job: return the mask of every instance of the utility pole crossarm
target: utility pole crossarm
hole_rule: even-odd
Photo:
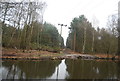
[[[62,35],[62,27],[65,26],[66,27],[68,25],[61,24],[57,24],[61,26],[61,27],[60,35]]]

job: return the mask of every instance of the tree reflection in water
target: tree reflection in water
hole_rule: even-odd
[[[117,67],[118,62],[107,61],[103,61],[87,60],[80,60],[80,59],[78,60],[74,60],[66,59],[65,64],[66,62],[67,68],[66,70],[68,71],[69,77],[66,77],[66,79],[116,79],[120,78],[120,74],[119,75],[118,72],[119,70],[119,74],[120,72],[120,65],[118,66]]]
[[[59,61],[54,61],[51,60],[47,61],[4,61],[2,64],[5,69],[7,69],[7,72],[8,73],[1,73],[4,75],[2,75],[4,79],[21,79],[23,78],[28,79],[31,78],[29,79],[33,78],[32,79],[36,78],[34,79],[38,78],[38,79],[42,78],[46,78],[52,76],[52,75],[55,71],[55,68],[61,63],[60,59]],[[5,72],[6,72],[6,71],[2,71]]]
[[[118,77],[119,81],[120,81],[120,61],[117,63],[118,67]]]
[[[21,78],[28,79],[60,79],[120,79],[120,62],[109,61],[105,61],[87,60],[77,60],[67,59],[65,60],[56,60],[38,61],[3,61],[3,65],[2,68],[3,72],[2,75],[4,79],[8,78],[9,79],[23,79]],[[1,67],[0,69],[1,71]]]

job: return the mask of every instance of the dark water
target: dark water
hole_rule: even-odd
[[[105,61],[87,60],[75,60],[67,59],[65,60],[59,60],[35,61],[3,61],[2,63],[2,67],[0,67],[0,72],[2,72],[2,78],[5,79],[120,79],[120,62],[109,61]]]

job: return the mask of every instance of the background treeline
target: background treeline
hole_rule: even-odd
[[[74,18],[71,23],[71,27],[69,28],[70,30],[69,37],[67,39],[67,44],[66,42],[67,48],[69,48],[75,51],[82,53],[95,53],[110,54],[115,54],[117,53],[118,43],[118,38],[117,23],[117,17],[114,15],[110,16],[108,19],[107,27],[102,28],[96,27],[98,28],[92,27],[92,24],[86,19],[84,15],[81,15],[81,16]]]
[[[46,50],[50,51],[59,50],[60,48],[60,43],[62,48],[63,46],[64,48],[64,43],[63,38],[59,35],[58,31],[54,25],[44,22],[46,23],[43,23],[43,15],[46,5],[46,3],[44,2],[40,2],[34,1],[32,2],[23,0],[22,2],[11,2],[13,1],[5,2],[0,2],[0,10],[1,8],[0,15],[0,24],[2,27],[2,46],[4,47],[20,49],[31,49]]]
[[[62,43],[62,47],[64,47],[64,42],[62,37],[60,37],[60,36],[57,29],[56,28],[56,27],[50,24],[45,22],[44,24],[40,24],[40,23],[36,21],[37,22],[33,22],[33,31],[31,35],[31,28],[29,26],[25,26],[23,29],[19,29],[19,30],[14,27],[8,25],[4,25],[2,29],[3,29],[2,38],[2,46],[5,47],[11,48],[26,49],[32,49],[45,50],[52,51],[53,49],[55,50],[59,50],[59,46],[60,48],[59,44],[60,42]],[[41,31],[41,26],[42,27],[43,27],[41,32],[40,29]],[[13,35],[14,32],[14,37]]]

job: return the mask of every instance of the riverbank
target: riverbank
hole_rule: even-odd
[[[29,50],[23,50],[25,51],[18,49],[10,49],[6,48],[8,49],[4,48],[2,50],[2,57],[1,57],[4,61],[4,59],[8,59],[17,60],[17,59],[22,60],[33,60],[37,59],[35,60],[40,59],[49,59],[50,58],[63,56],[64,54],[57,53],[45,51]]]
[[[92,55],[88,54],[82,54],[75,52],[74,52],[70,50],[63,49],[60,53],[57,53],[45,51],[30,50],[23,50],[25,51],[18,49],[9,49],[3,48],[2,51],[2,56],[0,58],[4,59],[2,60],[8,60],[6,59],[13,60],[52,60],[61,59],[59,60],[64,59],[68,59],[66,58],[73,59],[80,59],[78,58],[85,59],[99,59],[114,60],[120,60],[120,57],[116,56],[115,57],[111,55],[107,56],[109,55],[103,54],[96,54]]]

